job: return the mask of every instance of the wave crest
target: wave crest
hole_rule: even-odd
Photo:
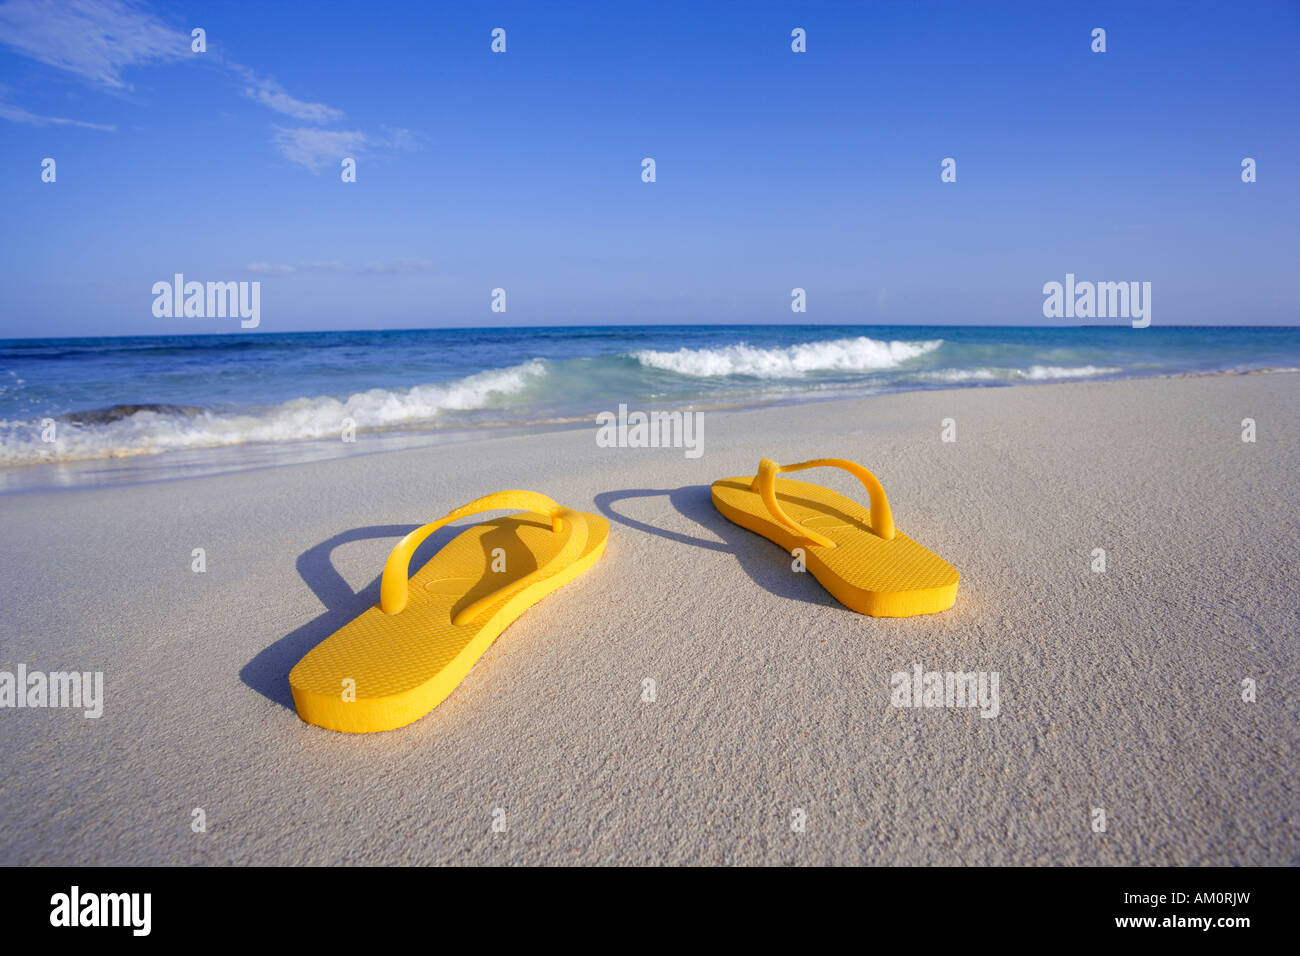
[[[717,348],[681,349],[674,351],[641,350],[630,354],[643,366],[693,377],[719,377],[739,375],[770,379],[802,377],[811,372],[828,371],[850,371],[861,372],[895,368],[905,362],[937,349],[943,344],[942,340],[913,342],[899,341],[879,341],[864,336],[800,344],[782,348],[756,348],[744,343]]]
[[[339,437],[345,418],[354,420],[357,431],[373,431],[435,422],[442,413],[491,407],[500,399],[523,390],[531,381],[547,373],[545,363],[535,359],[520,365],[477,373],[449,383],[416,386],[402,391],[375,389],[353,394],[343,401],[326,396],[294,399],[256,413],[226,414],[163,406],[139,406],[128,414],[76,413],[54,423],[55,442],[42,441],[42,421],[0,421],[0,462],[16,464],[39,461],[69,461],[146,455],[178,450]],[[107,411],[126,412],[127,406]]]

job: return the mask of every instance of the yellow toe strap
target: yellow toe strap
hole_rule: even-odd
[[[885,541],[894,538],[895,529],[891,511],[883,488],[874,475],[862,466],[844,459],[818,459],[784,466],[764,457],[750,489],[759,493],[769,512],[780,524],[820,546],[831,548],[836,546],[834,541],[794,521],[781,507],[776,497],[775,478],[778,473],[798,471],[816,467],[838,467],[850,472],[862,482],[869,494],[871,531]]]
[[[392,551],[386,562],[380,585],[380,609],[387,614],[398,614],[405,608],[408,600],[408,577],[411,558],[421,543],[440,528],[463,517],[482,512],[497,510],[520,510],[546,515],[551,519],[553,532],[567,531],[565,542],[550,560],[527,575],[474,602],[455,615],[452,623],[458,626],[469,623],[483,611],[510,592],[517,592],[564,569],[581,554],[587,542],[587,523],[581,515],[561,506],[547,496],[523,490],[510,490],[496,493],[480,498],[452,511],[445,517],[419,528],[405,536]]]

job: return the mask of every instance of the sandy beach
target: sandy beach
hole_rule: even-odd
[[[1300,553],[1300,372],[922,392],[706,415],[702,457],[671,449],[598,448],[590,428],[352,457],[187,480],[0,496],[5,545],[0,554],[0,669],[104,671],[103,717],[53,708],[0,711],[0,864],[1300,864],[1296,775]],[[516,620],[441,707],[408,728],[370,736],[337,735],[298,720],[285,677],[302,654],[376,600],[382,563],[400,535],[479,495],[516,486],[611,519],[609,550],[593,570]],[[753,474],[761,455],[787,462],[828,455],[861,461],[884,483],[899,528],[951,562],[963,576],[954,609],[909,619],[868,619],[842,607],[775,545],[729,523],[712,508],[707,485],[720,476]],[[923,670],[998,672],[1000,710],[891,707],[891,674]],[[860,496],[851,476],[826,470],[808,477]],[[1242,442],[1242,419],[1257,422],[1257,441]],[[206,551],[206,573],[191,571],[193,549]],[[940,441],[945,418],[956,421],[956,442]],[[1243,680],[1255,681],[1256,700],[1243,701]]]

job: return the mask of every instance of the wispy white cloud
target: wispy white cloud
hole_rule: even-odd
[[[136,0],[68,0],[62,4],[31,0],[9,0],[0,7],[0,42],[35,60],[72,73],[93,84],[119,89],[133,89],[121,74],[127,68],[198,58],[192,51],[189,32],[170,26]],[[341,119],[343,112],[323,104],[303,101],[289,94],[279,82],[238,63],[225,61],[217,53],[206,53],[201,56],[230,70],[242,82],[244,95],[274,111],[305,122],[326,123]]]
[[[402,258],[390,263],[377,262],[369,263],[362,267],[362,273],[379,274],[399,274],[431,272],[434,265],[431,260],[424,259]]]
[[[275,264],[264,261],[249,262],[244,269],[255,274],[282,276],[304,272],[329,272],[334,273],[351,272],[363,274],[378,274],[389,275],[423,273],[432,272],[433,262],[427,259],[413,258],[401,258],[388,262],[371,262],[353,270],[340,261],[314,262],[298,266],[286,264]]]
[[[338,166],[342,159],[380,150],[412,150],[418,148],[418,137],[408,129],[384,127],[382,135],[371,135],[358,130],[329,130],[310,127],[291,128],[276,126],[274,141],[281,154],[288,160],[318,173],[324,166]]]
[[[293,128],[273,126],[272,143],[285,158],[314,172],[343,158],[386,149],[405,150],[416,148],[416,135],[406,129],[384,127],[378,135],[359,131],[315,128],[342,120],[345,112],[323,103],[293,97],[276,79],[210,52],[199,57],[191,51],[191,38],[187,30],[170,25],[139,0],[65,0],[56,3],[39,0],[8,0],[0,5],[0,43],[31,59],[74,74],[90,85],[114,91],[134,89],[122,74],[130,68],[202,60],[229,72],[238,80],[242,95],[274,112],[312,126]],[[117,128],[111,125],[45,116],[0,101],[0,119],[32,125],[67,125],[107,131]]]
[[[245,270],[256,274],[271,275],[278,276],[292,274],[295,270],[293,266],[282,264],[275,264],[259,261],[250,263],[245,266]]]
[[[90,82],[116,89],[133,89],[120,75],[126,68],[174,61],[191,55],[189,34],[170,27],[142,6],[123,0],[66,0],[60,3],[38,2],[34,0],[10,0],[0,7],[0,42],[29,58],[75,74]]]
[[[103,131],[112,131],[116,129],[115,125],[95,123],[65,118],[36,115],[23,108],[2,102],[0,102],[0,119],[5,119],[14,122],[39,127],[51,125],[72,126]]]
[[[232,68],[244,81],[244,95],[274,111],[301,121],[320,124],[337,121],[345,115],[342,111],[320,103],[305,102],[292,96],[273,78],[259,76],[249,68],[234,64]]]
[[[343,157],[353,156],[364,151],[367,145],[367,137],[363,132],[328,130],[310,127],[296,128],[277,127],[273,141],[283,156],[290,161],[318,173],[323,166],[338,164]]]
[[[378,144],[384,147],[398,150],[409,151],[419,149],[422,137],[407,128],[394,128],[385,126],[380,128],[385,132]]]

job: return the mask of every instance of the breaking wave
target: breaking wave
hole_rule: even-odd
[[[748,376],[767,379],[798,378],[812,372],[863,372],[892,369],[941,347],[942,340],[912,342],[904,341],[881,341],[865,337],[857,337],[807,343],[778,348],[758,348],[742,343],[717,348],[681,349],[674,351],[643,350],[632,353],[632,357],[646,367],[694,377]]]
[[[444,413],[493,407],[546,374],[546,364],[538,359],[511,367],[485,371],[452,382],[416,386],[402,390],[371,389],[340,400],[326,396],[295,399],[260,410],[228,414],[192,407],[169,405],[130,405],[83,411],[36,421],[0,421],[0,462],[68,461],[145,455],[178,450],[338,437],[349,418],[360,432],[435,424]]]

